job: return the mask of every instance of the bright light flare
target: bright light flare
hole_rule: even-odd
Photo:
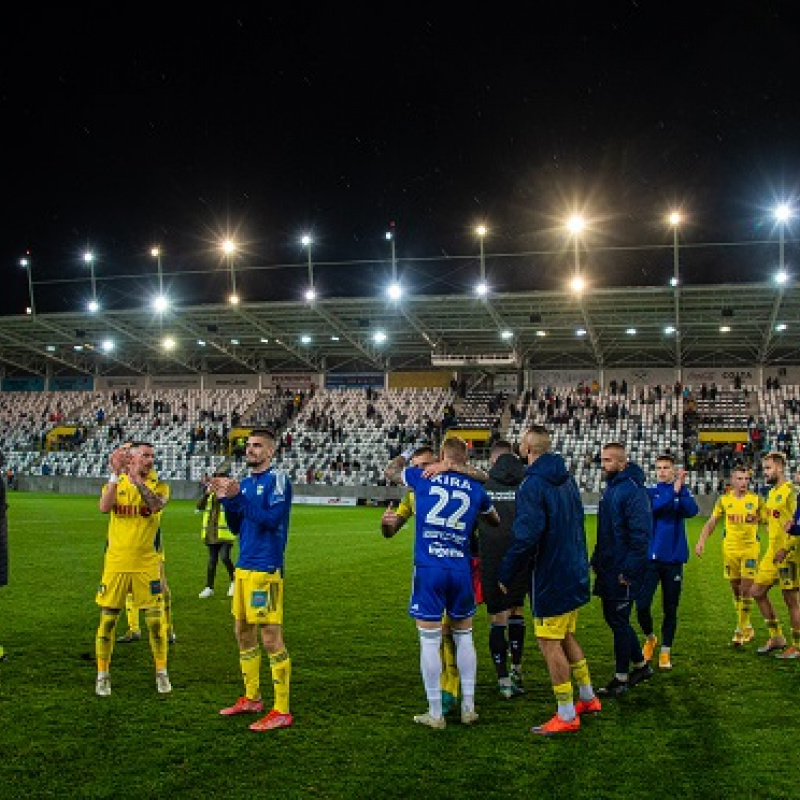
[[[581,276],[576,276],[571,280],[570,284],[571,290],[577,294],[582,293],[586,287],[586,282]]]
[[[792,209],[788,204],[782,203],[775,207],[774,212],[774,216],[777,222],[784,223],[788,221],[792,215]]]
[[[585,228],[586,224],[584,218],[580,215],[576,214],[571,216],[568,220],[566,225],[569,232],[574,235],[581,233]]]
[[[402,290],[401,286],[397,283],[393,283],[388,286],[387,292],[389,299],[393,301],[399,301],[402,295]]]

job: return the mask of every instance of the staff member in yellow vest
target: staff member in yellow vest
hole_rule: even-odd
[[[209,482],[206,486],[203,495],[197,505],[197,510],[203,513],[201,532],[201,536],[208,548],[209,559],[207,569],[207,579],[205,588],[199,594],[200,599],[210,598],[214,593],[214,587],[217,564],[220,559],[228,572],[231,581],[228,590],[228,596],[233,596],[235,569],[231,556],[231,552],[236,536],[229,530],[224,510],[220,501],[211,490]],[[214,472],[214,477],[229,477],[229,473],[225,471]]]

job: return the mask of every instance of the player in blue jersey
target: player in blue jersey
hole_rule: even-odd
[[[472,621],[476,608],[471,568],[471,535],[480,514],[496,526],[501,522],[489,496],[478,481],[464,472],[467,468],[467,442],[457,437],[449,437],[442,447],[441,460],[424,468],[404,466],[404,457],[395,458],[386,469],[386,480],[408,485],[415,492],[416,514],[413,585],[408,612],[416,621],[421,643],[421,671],[428,701],[428,712],[414,717],[415,722],[436,729],[445,728],[440,689],[441,669],[440,649],[442,637],[442,616],[447,612],[456,645],[456,657],[462,688],[461,722],[470,725],[478,720],[474,700],[477,664],[477,657],[472,636]]]
[[[249,726],[251,730],[262,731],[291,726],[293,719],[289,711],[289,691],[291,672],[291,661],[283,640],[284,551],[286,547],[292,500],[292,484],[285,473],[270,466],[276,447],[274,433],[264,429],[253,429],[247,440],[245,456],[251,474],[240,482],[229,477],[214,477],[211,489],[222,502],[230,530],[239,536],[239,549],[232,606],[245,693],[234,705],[219,711],[224,716],[261,712],[263,708],[260,690],[260,668],[261,656],[258,644],[259,628],[263,647],[268,654],[274,690],[274,706],[267,715]]]
[[[660,669],[672,669],[671,650],[677,628],[679,604],[683,582],[683,565],[689,560],[689,551],[684,520],[697,516],[699,509],[697,503],[689,488],[684,485],[686,474],[685,469],[676,469],[674,456],[666,452],[656,458],[657,485],[647,488],[652,508],[653,524],[648,553],[649,558],[640,595],[636,602],[637,620],[645,636],[643,654],[645,659],[651,662],[657,642],[652,612],[652,604],[656,591],[660,585],[663,616],[661,628],[662,643],[658,663]]]

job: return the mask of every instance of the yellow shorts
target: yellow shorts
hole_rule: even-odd
[[[271,573],[253,571],[237,568],[235,572],[235,587],[232,602],[232,613],[235,619],[245,621],[250,624],[262,624],[281,625],[283,620],[283,579],[279,571]]]
[[[751,580],[755,577],[758,566],[760,549],[760,542],[753,542],[752,544],[742,545],[724,545],[723,550],[723,557],[725,578],[729,580],[742,579]]]
[[[779,579],[779,571],[778,566],[774,562],[774,551],[772,547],[768,547],[761,559],[758,566],[754,581],[755,583],[766,586],[771,586],[777,583]]]
[[[540,638],[558,640],[563,640],[569,632],[575,634],[578,612],[578,608],[571,611],[557,616],[540,618],[538,617],[534,618],[534,627],[535,635]]]
[[[163,608],[163,598],[160,565],[156,565],[153,569],[146,572],[128,572],[104,571],[96,596],[95,601],[98,605],[104,608],[119,609],[125,608],[127,595],[131,595],[133,608]]]

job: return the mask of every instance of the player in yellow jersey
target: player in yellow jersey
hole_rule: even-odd
[[[767,594],[771,586],[779,583],[790,620],[792,645],[777,657],[795,659],[800,657],[800,586],[794,554],[794,541],[790,541],[787,529],[791,526],[797,504],[797,491],[786,475],[786,458],[783,452],[773,451],[764,456],[763,465],[765,481],[771,487],[764,508],[764,520],[767,526],[768,546],[760,562],[751,592],[763,615],[770,634],[768,641],[757,651],[763,656],[775,650],[783,650],[787,643]]]
[[[101,617],[96,639],[97,668],[96,694],[102,698],[111,694],[109,668],[114,641],[114,631],[127,595],[132,594],[134,608],[143,608],[156,670],[156,686],[159,693],[166,694],[172,690],[167,671],[167,635],[162,587],[162,560],[158,538],[162,511],[169,499],[169,486],[151,475],[155,456],[152,444],[134,441],[129,448],[119,448],[112,453],[110,459],[111,474],[103,490],[99,503],[100,511],[110,516],[103,572],[95,602],[101,607]]]
[[[446,613],[443,619],[441,653],[442,663],[441,686],[443,715],[448,714],[452,709],[457,707],[460,687],[460,678],[456,662],[455,645]],[[382,517],[381,527],[384,538],[392,538],[414,514],[415,508],[413,491],[409,490],[401,499],[396,510],[392,508],[391,503]],[[421,446],[410,453],[409,465],[413,467],[424,467],[438,460],[434,450],[431,446]],[[484,480],[489,477],[482,471],[472,467],[478,474],[478,480]]]
[[[725,578],[730,582],[737,614],[737,624],[730,644],[740,646],[752,640],[755,634],[751,621],[751,603],[750,590],[756,574],[760,552],[760,543],[758,537],[759,524],[762,516],[763,499],[757,494],[749,490],[749,472],[744,466],[737,466],[732,470],[730,491],[719,496],[695,546],[696,555],[702,556],[708,537],[712,534],[720,519],[724,520],[724,535],[723,553]]]
[[[167,581],[162,530],[159,528],[157,535],[158,544],[161,557],[161,570],[162,592],[164,600],[164,612],[167,625],[167,639],[169,644],[175,643],[176,637],[172,620],[171,590]],[[129,593],[126,598],[125,608],[128,627],[126,633],[117,637],[117,643],[129,643],[141,640],[140,609],[134,605],[133,596]],[[158,473],[155,469],[151,469],[146,478],[150,481],[158,481]],[[128,443],[122,446],[128,450],[132,444]]]

